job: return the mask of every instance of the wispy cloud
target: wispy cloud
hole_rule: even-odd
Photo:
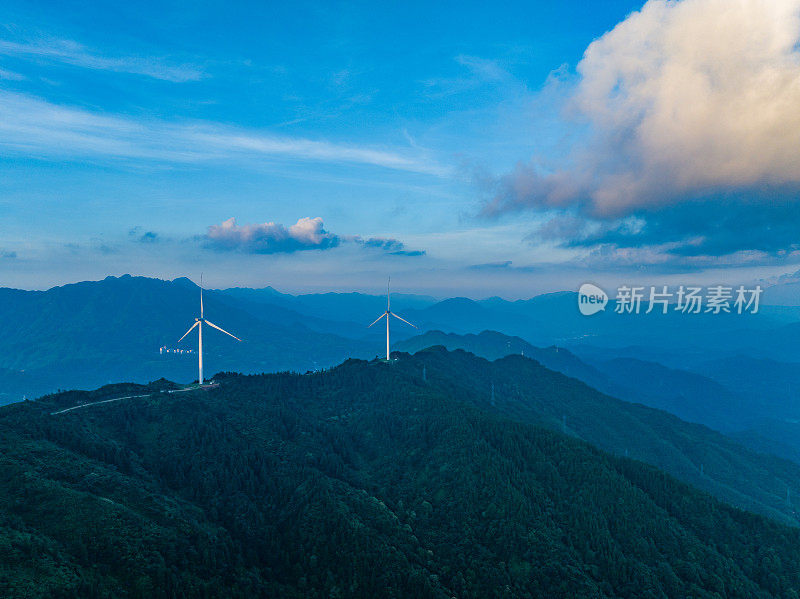
[[[448,170],[436,164],[426,163],[415,157],[411,157],[390,151],[298,138],[280,137],[233,131],[204,131],[196,130],[189,133],[191,140],[198,142],[201,147],[222,148],[228,151],[249,154],[280,155],[293,156],[309,160],[369,164],[393,169],[439,175],[445,175]]]
[[[0,68],[0,79],[12,81],[22,81],[26,79],[24,75],[5,69]]]
[[[472,270],[490,270],[507,269],[512,267],[512,260],[504,260],[506,261],[501,261],[486,263],[470,265],[468,268]]]
[[[142,228],[137,226],[130,230],[128,235],[131,240],[139,243],[150,244],[162,241],[161,237],[158,233],[151,231],[143,231]]]
[[[351,239],[356,243],[366,248],[379,249],[391,255],[405,256],[412,257],[417,257],[426,255],[426,251],[422,250],[411,250],[407,249],[404,243],[398,240],[393,238],[371,237],[366,240],[358,236]]]
[[[507,68],[502,65],[499,61],[475,56],[465,55],[460,55],[456,57],[456,62],[469,69],[477,79],[486,82],[495,82],[507,80],[512,78]]]
[[[174,65],[161,58],[133,56],[107,56],[94,51],[75,41],[62,39],[47,38],[23,42],[0,40],[0,55],[26,58],[41,61],[61,63],[89,69],[132,74],[178,83],[199,80],[205,76],[201,68],[193,65]]]
[[[260,131],[238,128],[211,122],[173,123],[159,120],[100,114],[79,108],[58,105],[30,95],[0,91],[0,154],[45,158],[74,159],[133,159],[187,163],[209,160],[236,160],[278,158],[293,160],[359,164],[444,177],[450,175],[450,169],[438,164],[428,156],[416,150],[412,153],[295,137],[278,136]]]
[[[485,86],[497,86],[504,83],[516,83],[515,79],[500,61],[467,55],[459,55],[455,57],[455,62],[466,70],[466,74],[448,78],[444,77],[430,78],[422,81],[426,94],[430,97],[446,97],[458,94],[473,92]]]

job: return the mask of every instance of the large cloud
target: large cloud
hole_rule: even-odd
[[[601,178],[593,192],[593,200],[599,212],[617,212],[655,202],[675,202],[685,193],[712,188],[800,181],[800,55],[796,49],[800,34],[800,0],[684,0],[680,2],[652,1],[589,47],[577,69],[583,78],[575,101],[605,137],[604,143],[620,152],[621,161],[612,172]]]
[[[748,249],[774,251],[776,243],[788,243],[786,236],[751,235],[752,221],[767,207],[767,215],[795,217],[800,175],[800,0],[652,0],[589,46],[577,68],[579,78],[569,104],[589,123],[590,139],[573,154],[570,164],[544,170],[532,164],[522,165],[498,182],[487,214],[529,207],[572,215],[570,222],[553,223],[545,235],[560,227],[575,228],[575,219],[584,221],[593,234],[572,238],[580,243],[612,239],[625,244],[683,241],[715,251]],[[613,233],[632,219],[640,224],[623,236]],[[713,226],[716,218],[726,221],[734,230]],[[694,219],[711,219],[712,226],[705,230]],[[785,230],[785,224],[777,220],[773,225]]]
[[[325,249],[337,246],[340,241],[339,237],[326,231],[321,217],[311,218],[300,218],[297,223],[288,227],[272,222],[239,226],[233,217],[217,225],[210,226],[205,237],[206,245],[217,250],[234,250],[250,253],[270,254],[277,253],[289,253],[302,250]]]

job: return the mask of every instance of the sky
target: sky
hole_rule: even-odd
[[[400,291],[446,296],[520,298],[581,285],[734,283],[770,280],[798,270],[800,209],[800,0],[652,0],[641,2],[402,3],[110,2],[98,4],[10,0],[0,10],[0,285],[33,289],[126,273],[168,278],[203,275],[210,287],[271,286],[286,292],[380,291],[390,274]]]

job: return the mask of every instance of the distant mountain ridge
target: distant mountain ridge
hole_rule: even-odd
[[[222,294],[233,298],[244,299],[254,303],[281,306],[302,315],[332,321],[368,324],[375,318],[369,318],[372,314],[376,316],[386,309],[386,295],[373,295],[353,292],[349,293],[323,293],[292,295],[279,292],[271,287],[261,289],[239,288],[231,288],[220,290]],[[437,299],[430,297],[396,292],[391,294],[394,309],[398,311],[426,308],[437,303]]]

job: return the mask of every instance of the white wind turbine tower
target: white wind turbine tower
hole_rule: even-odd
[[[203,297],[202,276],[201,274],[200,295],[200,318],[195,318],[195,322],[185,334],[179,339],[178,344],[196,327],[198,327],[198,370],[199,368],[198,381],[199,385],[202,385],[204,381],[203,376],[203,324],[206,324],[232,337],[238,341],[242,340],[204,318]]]
[[[390,316],[392,316],[417,329],[418,327],[404,319],[390,310],[390,277],[387,286],[387,310],[372,323],[368,327],[368,328],[379,322],[382,318],[386,317],[386,360],[390,361],[390,324],[389,326]]]

